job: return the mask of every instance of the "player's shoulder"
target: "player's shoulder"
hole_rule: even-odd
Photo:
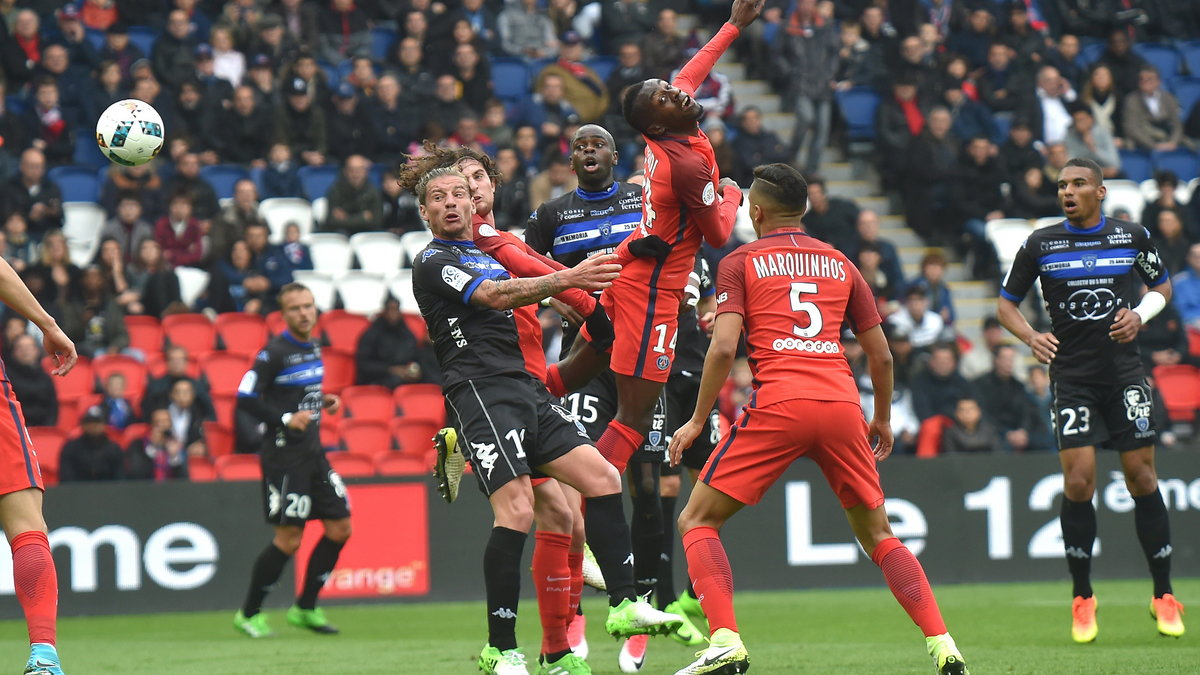
[[[1147,229],[1139,223],[1113,218],[1106,218],[1106,227],[1103,232],[1109,243],[1115,245],[1125,243],[1131,243],[1137,239],[1149,239],[1150,235]]]

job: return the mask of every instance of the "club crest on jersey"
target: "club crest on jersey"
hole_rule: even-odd
[[[611,220],[607,219],[599,226],[599,232],[602,238],[606,238],[610,236],[612,232],[612,225]]]
[[[1084,267],[1088,272],[1093,272],[1097,265],[1098,255],[1094,254],[1086,254],[1081,256],[1081,260]]]
[[[656,365],[659,370],[667,370],[670,366],[670,359],[665,355],[660,355],[656,361]]]
[[[650,431],[647,436],[647,440],[649,445],[656,447],[660,445],[662,440],[662,435],[660,431]]]
[[[710,205],[714,202],[716,197],[715,188],[712,182],[708,182],[705,186],[702,195],[702,200],[705,206]]]

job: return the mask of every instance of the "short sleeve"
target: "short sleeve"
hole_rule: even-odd
[[[717,315],[728,312],[732,312],[745,316],[745,252],[735,251],[724,258],[720,263],[716,283]]]
[[[1154,288],[1169,280],[1169,273],[1162,258],[1159,254],[1146,228],[1138,228],[1140,232],[1136,237],[1137,252],[1134,263],[1134,268],[1139,275],[1149,288]]]
[[[487,277],[475,270],[468,268],[449,252],[440,249],[426,248],[414,265],[414,285],[449,301],[464,304],[469,304],[471,296],[478,287]]]
[[[1038,261],[1030,251],[1030,238],[1027,238],[1016,254],[1012,267],[1003,281],[1000,292],[1001,296],[1015,303],[1021,303],[1038,277]]]
[[[548,256],[553,242],[553,233],[548,231],[547,219],[541,217],[541,206],[531,213],[525,224],[525,242],[531,249]]]
[[[864,332],[882,323],[874,295],[861,273],[854,265],[847,263],[846,268],[849,272],[852,286],[846,310],[846,318],[852,331],[857,334]]]
[[[269,349],[265,348],[258,352],[250,369],[243,375],[237,390],[238,397],[259,397],[263,395],[270,384],[278,374],[279,368],[278,361]]]

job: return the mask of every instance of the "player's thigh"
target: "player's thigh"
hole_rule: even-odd
[[[349,537],[350,502],[345,484],[341,476],[331,467],[326,456],[322,453],[314,458],[311,495],[313,504],[310,519],[340,523],[344,521],[344,525],[326,526],[326,531],[331,534],[331,538],[343,541]]]
[[[858,403],[838,401],[814,401],[796,400],[790,407],[797,422],[797,440],[809,447],[807,454],[819,467],[844,509],[849,509],[861,505],[870,510],[883,505],[884,499],[875,459],[868,438],[868,426]]]
[[[313,480],[316,473],[313,459],[305,458],[264,456],[261,463],[262,469],[262,491],[265,519],[269,524],[279,527],[289,526],[302,528],[313,514]]]
[[[1054,382],[1053,397],[1052,421],[1059,450],[1107,445],[1111,436],[1104,410],[1107,395],[1104,387],[1067,381]]]
[[[660,393],[651,411],[649,426],[642,444],[634,453],[630,460],[631,464],[636,462],[662,464],[666,461],[668,437],[670,431],[666,410],[666,394],[664,388]]]
[[[487,496],[493,511],[495,526],[511,529],[521,532],[527,532],[534,521],[534,496],[529,476],[526,474],[517,476],[498,487]]]
[[[1127,487],[1131,494],[1137,498],[1154,492],[1158,487],[1155,463],[1155,449],[1153,445],[1148,445],[1143,447],[1124,451],[1120,453],[1121,464]]]
[[[536,430],[537,415],[535,381],[530,378],[495,377],[468,381],[454,387],[445,394],[460,441],[460,447],[471,464],[481,491],[489,496],[508,482],[520,476],[528,476],[531,471],[527,451],[527,437],[531,427]]]
[[[639,284],[619,283],[605,291],[601,301],[612,320],[615,338],[609,366],[614,373],[664,383],[669,377],[677,340],[678,309],[682,293]]]
[[[0,526],[11,541],[12,537],[27,531],[47,531],[47,527],[42,514],[43,492],[40,488],[27,487],[20,490],[0,495]]]
[[[799,431],[788,400],[761,408],[747,406],[742,415],[721,438],[716,449],[700,472],[700,481],[742,503],[752,505],[758,503],[769,487],[780,477],[790,464],[802,455],[806,447],[803,439],[796,437]]]
[[[618,409],[615,420],[644,433],[648,433],[653,419],[653,414],[661,395],[664,386],[664,382],[614,372],[614,378],[616,382]]]
[[[43,489],[44,485],[35,449],[27,432],[21,407],[6,382],[0,382],[3,386],[0,390],[0,494],[16,493],[31,488]]]
[[[617,409],[617,397],[615,380],[611,372],[606,371],[589,382],[583,387],[564,396],[562,400],[562,406],[569,410],[583,425],[590,438],[597,439],[604,431],[611,420],[615,417]]]
[[[668,405],[668,426],[674,428],[681,426],[691,418],[698,395],[699,378],[675,376],[668,383],[666,388]],[[721,438],[720,427],[720,414],[716,406],[710,411],[700,433],[689,447],[682,452],[680,466],[697,471],[702,469]]]

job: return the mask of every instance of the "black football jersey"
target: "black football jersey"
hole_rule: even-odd
[[[1143,371],[1136,342],[1120,344],[1110,339],[1108,334],[1116,313],[1122,307],[1133,308],[1139,299],[1133,272],[1152,288],[1168,281],[1168,273],[1145,228],[1136,224],[1104,217],[1096,227],[1084,231],[1065,222],[1033,231],[1019,251],[1001,289],[1001,296],[1019,304],[1039,277],[1053,332],[1060,342],[1056,356],[1049,366],[1052,378],[1090,383],[1109,384],[1143,377]]]
[[[413,290],[421,312],[427,324],[437,359],[443,373],[443,388],[448,389],[467,380],[496,375],[527,373],[512,310],[501,311],[471,304],[470,297],[483,281],[511,278],[504,267],[469,241],[449,241],[435,238],[416,258],[413,268]]]
[[[320,345],[310,342],[302,342],[285,331],[270,340],[258,354],[251,368],[243,377],[238,389],[238,397],[259,397],[270,409],[285,412],[312,411],[311,421],[303,432],[279,426],[263,437],[263,457],[275,456],[295,459],[322,452],[319,437],[319,426],[323,403],[322,386],[324,371]]]
[[[712,296],[715,290],[707,260],[698,254],[695,268],[691,274],[685,292],[690,308],[678,317],[678,335],[675,356],[671,369],[672,375],[682,373],[691,376],[698,376],[702,369],[710,340],[698,325],[698,316],[695,304],[699,299]]]

